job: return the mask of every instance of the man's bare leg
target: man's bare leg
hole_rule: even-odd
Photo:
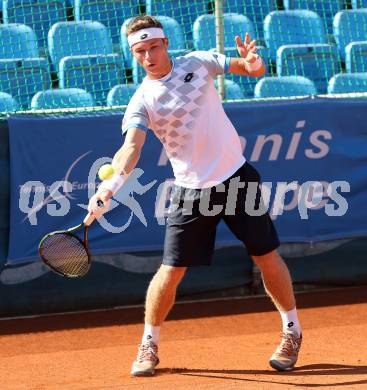
[[[298,319],[295,300],[291,278],[287,267],[283,260],[275,250],[263,256],[253,256],[253,259],[261,271],[265,289],[279,311],[281,316],[283,325],[282,340],[280,345],[270,359],[270,365],[274,368],[280,371],[285,371],[292,370],[297,360],[302,338],[301,333],[301,328]]]
[[[288,311],[294,309],[296,305],[295,300],[291,278],[287,267],[283,260],[275,250],[263,256],[252,256],[254,261],[261,271],[262,277],[266,291],[273,301],[279,311]]]
[[[183,277],[186,271],[187,267],[173,267],[165,265],[161,265],[161,266],[151,281],[147,291],[145,309],[145,322],[154,326],[160,326],[165,320],[175,301],[176,293],[177,288]]]
[[[151,281],[147,291],[145,310],[145,325],[144,332],[141,344],[139,348],[137,359],[133,363],[131,374],[135,376],[145,376],[154,374],[156,365],[159,363],[158,354],[158,348],[160,327],[166,318],[174,303],[176,295],[176,290],[186,271],[187,267],[175,267],[164,265],[161,266]]]

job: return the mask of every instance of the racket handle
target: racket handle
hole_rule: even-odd
[[[90,213],[89,212],[83,221],[83,224],[86,226],[92,225],[90,224],[95,220],[95,216]],[[97,203],[97,204],[99,207],[103,207],[104,204],[102,200],[98,200]]]
[[[95,220],[95,216],[89,213],[88,213],[86,217],[84,218],[83,223],[86,227],[87,226],[91,225],[94,220]]]

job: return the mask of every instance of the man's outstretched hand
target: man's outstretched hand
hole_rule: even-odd
[[[249,63],[253,63],[258,58],[256,46],[256,41],[255,39],[251,41],[250,42],[250,37],[249,33],[246,33],[245,38],[243,43],[241,39],[239,36],[235,36],[235,40],[237,48],[239,55],[243,58]]]

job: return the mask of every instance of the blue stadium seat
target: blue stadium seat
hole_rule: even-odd
[[[3,15],[4,23],[21,23],[29,26],[33,29],[37,36],[40,48],[45,48],[47,45],[47,34],[52,25],[57,22],[66,20],[66,2],[62,0],[3,0]]]
[[[37,39],[35,34],[31,28],[22,24],[8,24],[6,25],[0,24],[0,59],[29,58],[34,58],[39,57],[39,52],[37,43]]]
[[[254,92],[254,88],[259,78],[244,76],[233,74],[227,74],[225,78],[234,82],[239,85],[241,89],[244,94],[245,98],[249,98],[253,97]],[[268,71],[269,65],[269,50],[262,46],[257,46],[257,50],[258,54],[262,57]],[[228,48],[224,50],[224,54],[228,57],[238,57],[238,53],[236,48]]]
[[[15,99],[9,94],[8,93],[0,92],[0,112],[12,112],[20,109],[19,105]]]
[[[326,92],[328,80],[336,73],[340,72],[340,64],[338,51],[336,46],[325,44],[318,44],[314,45],[284,45],[279,48],[277,52],[277,64],[276,71],[278,76],[290,76],[295,75],[304,76],[312,80],[315,84],[319,93],[323,93]]]
[[[179,23],[183,30],[187,48],[191,48],[192,32],[192,27],[194,22],[200,15],[208,13],[208,1],[198,1],[194,2],[191,0],[146,0],[146,13],[152,15],[163,15],[172,17]]]
[[[215,17],[213,14],[200,15],[195,21],[193,27],[193,42],[195,50],[208,50],[216,47]],[[251,36],[255,37],[255,32],[253,24],[246,16],[238,14],[223,14],[224,22],[224,48],[230,47],[231,48],[236,46],[235,41],[235,36],[238,35],[243,39],[247,31]]]
[[[163,16],[157,15],[159,16],[155,16],[160,22],[162,25],[166,35],[169,40],[169,50],[182,50],[186,48],[184,34],[182,29],[178,22],[171,17]],[[123,24],[121,28],[121,49],[124,56],[125,64],[127,68],[131,68],[133,59],[130,50],[126,36],[126,33],[128,25],[133,18],[128,18]]]
[[[225,96],[225,100],[238,100],[243,99],[246,97],[245,96],[239,85],[231,80],[225,79],[225,90],[226,94]],[[215,80],[215,84],[216,88],[218,88],[218,84],[217,80]]]
[[[95,104],[93,98],[91,94],[82,89],[72,88],[67,89],[52,89],[39,92],[34,95],[31,102],[31,109],[49,109],[68,108],[89,107],[93,107]]]
[[[117,85],[110,90],[107,97],[107,104],[108,106],[112,106],[127,105],[139,86],[140,85],[132,84],[124,84],[122,85]]]
[[[140,84],[145,76],[145,72],[143,69],[137,62],[134,57],[132,64],[132,70],[133,80],[134,84]],[[189,51],[185,49],[181,50],[168,50],[168,52],[169,56],[173,58],[177,57],[182,56],[188,53]]]
[[[354,9],[363,8],[367,8],[367,0],[352,0],[352,6]]]
[[[351,73],[356,72],[367,72],[367,39],[366,41],[354,42],[349,43],[345,48],[346,56],[345,63],[347,72]]]
[[[328,89],[328,93],[331,94],[344,93],[348,93],[367,92],[367,73],[358,73],[344,74],[340,73],[331,78],[329,82]]]
[[[36,92],[50,87],[51,83],[48,65],[48,61],[44,58],[39,58],[39,54],[36,35],[30,27],[20,24],[8,24],[6,25],[0,25],[0,90],[9,94],[15,98],[20,104],[21,108],[25,109],[28,108],[30,99]]]
[[[316,87],[312,81],[302,76],[286,76],[284,77],[265,77],[260,80],[256,85],[254,94],[256,98],[287,97],[296,96],[315,95],[317,92]]]
[[[30,100],[35,93],[42,90],[51,88],[51,80],[49,72],[49,65],[47,60],[42,58],[25,59],[11,60],[13,59],[0,60],[0,90],[9,94],[15,98],[20,104],[21,108],[25,109],[29,108]]]
[[[317,0],[284,0],[284,7],[286,10],[299,9],[307,9],[316,12],[324,21],[324,25],[329,34],[333,34],[333,19],[335,14],[345,8],[344,4],[344,0],[329,0],[325,1]]]
[[[345,59],[345,48],[349,43],[359,41],[365,41],[367,38],[367,9],[360,9],[356,10],[350,10],[338,12],[335,16],[333,22],[335,40],[339,48],[340,53],[343,60]]]
[[[116,54],[112,54],[112,41],[109,35],[107,28],[99,22],[85,21],[81,22],[63,22],[55,24],[51,29],[48,37],[50,54],[52,61],[58,69],[60,84],[60,88],[81,88],[92,94],[97,104],[102,105],[106,103],[106,99],[108,92],[114,85],[125,83],[125,70],[123,57]]]
[[[103,24],[95,21],[82,21],[80,22],[62,22],[54,24],[50,30],[48,36],[48,46],[50,55],[53,63],[57,66],[62,58],[68,56],[91,55],[105,55],[112,54],[113,52],[112,42],[107,29]]]
[[[255,36],[251,37],[257,39],[258,43],[260,43],[264,36],[263,29],[263,22],[267,14],[268,14],[272,11],[277,10],[277,0],[262,0],[250,1],[228,0],[223,0],[223,12],[228,13],[236,13],[246,15],[253,23],[255,31]]]
[[[105,25],[109,30],[114,44],[118,44],[120,39],[120,30],[121,26],[125,20],[139,14],[139,0],[133,0],[75,0],[75,4],[74,13],[76,21],[89,20],[93,20],[98,21]]]
[[[267,15],[264,21],[264,35],[266,44],[270,52],[269,54],[272,61],[276,61],[276,53],[279,47],[283,45],[306,44],[328,43],[328,39],[325,30],[322,19],[315,12],[307,10],[291,10],[287,11],[274,11]]]
[[[128,26],[132,19],[133,18],[129,18],[124,21],[124,22],[121,27],[120,33],[120,37],[121,51],[123,55],[125,63],[126,68],[132,68],[132,64],[133,58],[132,54],[131,54],[127,39],[126,34]]]
[[[59,72],[60,88],[81,88],[92,94],[97,105],[105,105],[107,97],[109,91],[114,85],[126,83],[125,67],[122,56],[115,54],[109,55],[85,55],[69,57],[65,57],[60,61]]]

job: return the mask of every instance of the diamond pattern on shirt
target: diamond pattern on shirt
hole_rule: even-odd
[[[191,58],[184,58],[180,59],[176,59],[175,67],[168,81],[163,82],[153,91],[156,110],[152,114],[153,118],[152,123],[154,124],[153,129],[160,140],[164,144],[168,157],[180,157],[185,151],[192,139],[191,132],[195,127],[195,120],[200,117],[201,108],[200,107],[205,101],[208,87],[211,77],[203,64],[195,59]],[[191,74],[191,77],[186,77]]]
[[[156,123],[156,125],[159,125],[157,126],[162,127],[169,123],[169,121],[163,118],[159,119]]]
[[[172,111],[168,108],[160,107],[157,111],[157,115],[158,113],[161,117],[162,118],[164,116],[166,116]]]
[[[200,110],[201,109],[197,108],[195,109],[191,111],[190,110],[190,115],[194,117],[195,118],[199,116],[200,114]]]
[[[182,69],[186,72],[194,72],[201,68],[203,66],[199,61],[193,60],[185,63],[181,66],[181,70]]]
[[[182,102],[186,104],[190,102],[192,100],[186,96],[182,95],[181,94],[180,98]]]
[[[180,118],[187,113],[185,109],[181,108],[177,109],[179,110],[174,111],[173,115],[178,118]]]
[[[187,123],[186,126],[188,129],[193,129],[195,126],[195,122],[193,121],[191,121]]]
[[[187,95],[191,92],[195,90],[195,87],[191,85],[188,83],[184,82],[184,84],[178,88],[176,88],[176,91],[183,95]]]
[[[177,128],[181,127],[183,124],[181,121],[177,120],[176,120],[171,123],[170,124],[172,127]]]
[[[179,133],[178,133],[174,130],[170,132],[169,133],[168,135],[172,138],[174,138],[180,135]]]
[[[164,94],[159,97],[158,102],[163,105],[170,102],[173,98],[172,94],[171,96],[168,92]]]

